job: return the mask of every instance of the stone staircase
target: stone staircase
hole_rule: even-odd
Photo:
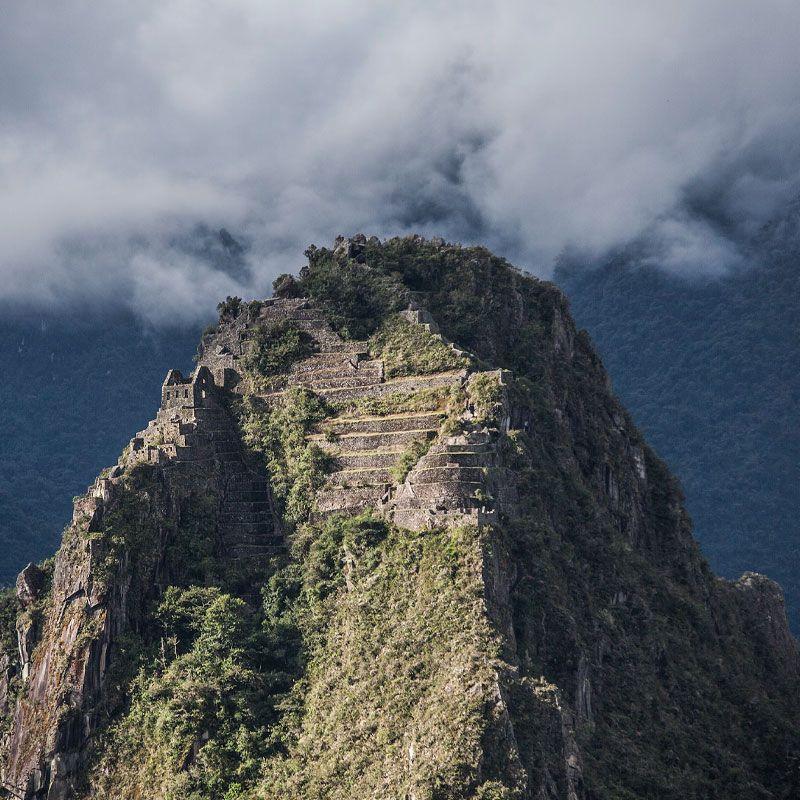
[[[211,444],[214,458],[222,471],[223,491],[219,514],[219,540],[226,560],[235,565],[256,569],[284,551],[284,541],[275,515],[267,478],[252,466],[244,449],[235,422],[225,409],[209,411],[203,408],[203,434]]]
[[[420,529],[456,522],[470,521],[476,524],[487,524],[495,520],[493,508],[496,492],[497,449],[492,432],[481,430],[442,438],[431,446],[412,469],[404,483],[399,486],[393,501],[393,520],[401,527]]]
[[[257,574],[265,567],[271,558],[282,554],[285,548],[284,539],[274,511],[268,479],[251,464],[242,444],[235,421],[224,406],[211,402],[205,406],[161,409],[156,418],[131,441],[131,459],[157,464],[168,470],[177,470],[192,467],[213,467],[221,491],[218,513],[218,551],[223,560],[243,575]]]
[[[318,431],[308,436],[308,440],[332,455],[336,466],[316,498],[316,517],[337,513],[359,513],[369,506],[380,510],[388,505],[397,482],[393,471],[406,451],[416,442],[431,441],[437,434],[445,412],[424,411],[376,416],[362,415],[330,417],[321,424]],[[427,388],[448,387],[462,382],[467,372],[459,371],[386,380],[383,361],[369,358],[367,342],[344,341],[332,330],[323,315],[303,300],[282,301],[278,300],[265,308],[264,315],[269,320],[290,319],[315,339],[319,352],[292,366],[287,384],[303,386],[335,405],[366,398],[379,399],[402,393],[411,394]]]

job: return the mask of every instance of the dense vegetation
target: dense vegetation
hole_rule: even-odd
[[[292,386],[280,400],[269,406],[256,397],[246,396],[238,409],[244,440],[251,448],[263,455],[275,496],[281,505],[281,512],[293,526],[305,521],[311,513],[315,491],[321,486],[330,463],[330,458],[319,446],[306,442],[305,435],[328,414],[325,402],[310,391]]]
[[[271,326],[259,325],[255,331],[252,348],[247,357],[245,366],[256,379],[260,388],[265,389],[269,387],[271,379],[286,371],[294,362],[311,354],[315,348],[315,344],[311,336],[288,321],[283,321]]]
[[[576,321],[589,330],[623,402],[683,483],[696,534],[716,571],[732,578],[749,569],[765,573],[783,585],[793,628],[800,629],[800,517],[797,513],[800,488],[800,428],[796,423],[800,394],[800,251],[765,247],[756,252],[753,268],[721,278],[687,280],[624,259],[595,270],[563,268],[557,277],[569,295]]]
[[[535,371],[542,366],[545,343],[542,333],[552,322],[553,305],[540,300],[557,295],[557,290],[549,284],[524,279],[521,273],[505,261],[482,248],[443,247],[434,242],[408,237],[389,240],[383,244],[372,239],[366,244],[362,263],[344,257],[324,248],[309,251],[310,265],[301,272],[298,290],[323,304],[335,326],[353,338],[373,334],[391,313],[404,307],[413,296],[432,313],[446,338],[496,366]],[[517,326],[519,297],[532,313],[545,315],[530,320],[521,328]]]
[[[370,353],[373,358],[379,358],[383,360],[386,378],[417,374],[428,374],[463,368],[469,365],[468,359],[455,353],[441,338],[427,331],[423,326],[410,323],[400,316],[392,316],[387,318],[369,340]]]

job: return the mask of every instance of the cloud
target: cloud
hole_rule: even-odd
[[[87,299],[129,305],[151,321],[185,321],[207,314],[221,295],[264,295],[277,272],[297,269],[305,245],[359,230],[384,235],[414,231],[488,245],[543,276],[564,247],[597,253],[646,236],[655,259],[672,270],[716,272],[738,260],[738,245],[800,190],[800,51],[796,46],[800,7],[794,2],[743,0],[556,2],[264,2],[260,0],[168,0],[95,4],[70,0],[55,7],[24,3],[7,5],[0,40],[0,299],[49,305]],[[248,270],[226,271],[185,244],[199,227],[229,229],[248,242]]]

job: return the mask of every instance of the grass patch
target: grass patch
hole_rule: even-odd
[[[392,478],[395,483],[399,484],[404,482],[408,474],[416,465],[419,461],[429,450],[432,442],[432,437],[424,439],[416,439],[400,456],[397,463],[392,467],[391,472]]]
[[[311,585],[323,591],[315,601],[317,630],[305,679],[297,688],[288,757],[268,759],[258,796],[278,800],[312,797],[333,800],[374,797],[458,799],[473,796],[487,723],[485,710],[495,679],[497,644],[485,614],[482,577],[484,536],[474,528],[416,533],[395,530],[389,524],[366,517],[336,521],[310,543],[306,564]]]
[[[415,391],[395,392],[377,397],[361,397],[331,404],[332,413],[341,416],[382,416],[405,413],[442,411],[446,409],[453,395],[451,388],[447,387],[433,387]]]
[[[315,493],[322,485],[333,464],[333,458],[320,447],[306,440],[306,435],[330,413],[324,400],[309,390],[299,387],[291,387],[273,404],[267,405],[251,397],[244,400],[239,410],[240,423],[246,444],[264,456],[274,494],[288,522],[294,526],[306,520],[313,509]]]
[[[423,325],[411,323],[398,314],[387,318],[376,333],[369,340],[370,357],[383,359],[387,378],[415,375],[433,374],[468,367],[470,363],[468,359],[455,353],[440,337],[429,332]]]

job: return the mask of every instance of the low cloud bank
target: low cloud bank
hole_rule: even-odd
[[[263,295],[276,273],[298,268],[305,245],[359,230],[380,235],[414,232],[485,244],[539,275],[548,275],[564,248],[595,255],[632,241],[645,242],[651,260],[680,273],[720,273],[741,259],[741,244],[800,192],[800,50],[796,45],[800,4],[760,0],[576,3],[266,3],[256,0],[81,3],[76,0],[45,8],[27,3],[9,4],[0,33],[0,300],[51,306],[78,300],[127,304],[153,323],[191,321],[209,312],[225,294]],[[247,252],[220,260],[202,248],[209,232],[225,227],[247,244]]]

